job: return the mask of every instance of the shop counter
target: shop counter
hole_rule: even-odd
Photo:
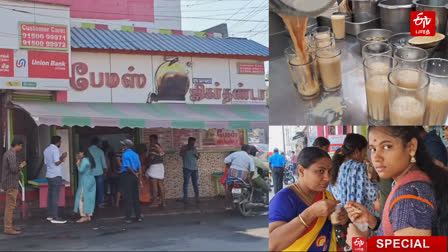
[[[31,180],[27,183],[39,189],[39,207],[42,208],[47,208],[48,194],[48,183],[47,179],[34,179],[36,180]],[[69,183],[68,181],[64,180],[62,182],[58,205],[60,207],[65,207],[66,203],[65,196],[65,187],[70,184]]]

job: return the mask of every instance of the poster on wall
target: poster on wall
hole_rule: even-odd
[[[211,148],[211,147],[219,149],[240,149],[242,144],[244,143],[244,130],[236,130],[214,129],[209,129],[201,132],[202,146],[204,148]]]
[[[341,148],[345,139],[346,135],[330,135],[329,134],[328,139],[330,142],[330,153],[332,153],[336,151],[337,149]]]
[[[19,27],[20,34],[20,48],[29,49],[54,50],[68,51],[69,47],[68,38],[68,30],[66,25],[52,24],[37,23],[23,22],[19,22],[20,28]]]

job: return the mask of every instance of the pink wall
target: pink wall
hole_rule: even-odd
[[[154,0],[27,0],[32,2],[51,3],[57,4],[70,5],[71,17],[76,18],[94,19],[113,20],[127,20],[145,22],[154,22]]]

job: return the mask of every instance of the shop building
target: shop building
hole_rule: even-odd
[[[138,144],[148,144],[149,134],[158,134],[163,148],[167,153],[165,159],[167,198],[179,198],[182,194],[182,166],[178,152],[189,136],[196,137],[201,156],[199,163],[201,197],[215,197],[217,193],[212,177],[213,173],[224,170],[223,158],[248,140],[247,129],[268,129],[268,109],[266,105],[266,92],[264,63],[268,58],[268,48],[248,39],[224,39],[219,34],[129,26],[122,26],[120,30],[111,21],[95,23],[80,23],[81,16],[76,18],[77,27],[70,27],[70,5],[32,3],[42,7],[38,10],[52,12],[36,15],[15,16],[19,31],[6,28],[16,36],[7,41],[12,46],[2,49],[6,59],[1,62],[7,65],[9,70],[0,73],[0,87],[2,94],[2,146],[7,149],[13,137],[22,137],[26,144],[23,158],[29,164],[25,172],[26,181],[45,177],[45,167],[43,163],[43,150],[48,146],[51,135],[61,135],[63,143],[60,150],[69,152],[68,160],[64,164],[64,179],[68,180],[67,196],[74,192],[77,184],[76,155],[80,147],[86,144],[93,135],[108,141],[117,152],[120,148],[119,140],[130,137]],[[58,35],[50,32],[59,30],[65,32],[67,47],[60,43]],[[29,16],[42,18],[29,24],[32,28],[24,27],[18,24],[29,21]],[[54,18],[53,9],[64,8],[60,20]],[[25,29],[30,29],[30,41],[23,42]],[[23,5],[26,12],[29,3],[25,1],[5,1]],[[20,67],[24,60],[29,68],[25,70]],[[45,20],[44,16],[51,16],[51,20]]]

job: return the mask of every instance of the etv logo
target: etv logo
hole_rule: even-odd
[[[21,60],[16,60],[16,67],[20,68],[25,67],[26,67],[26,60],[24,59],[19,59]]]
[[[352,240],[352,251],[355,252],[363,252],[367,251],[367,242],[365,237],[353,237]]]
[[[411,36],[435,36],[436,31],[436,19],[435,12],[433,11],[412,11],[410,17],[410,30]]]

